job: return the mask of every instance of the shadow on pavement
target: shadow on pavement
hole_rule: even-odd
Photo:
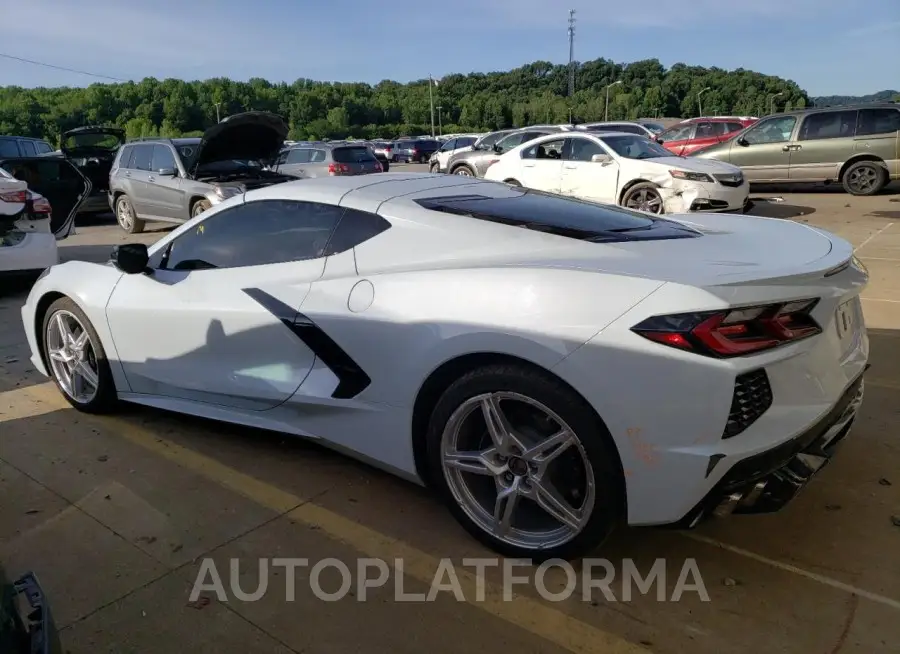
[[[751,197],[753,204],[752,208],[747,213],[750,215],[772,218],[789,219],[812,214],[816,212],[815,207],[788,204],[771,198],[761,198]]]
[[[751,194],[760,193],[770,193],[774,194],[789,193],[841,194],[846,195],[848,200],[854,197],[846,193],[842,185],[836,181],[830,184],[816,183],[782,184],[751,184]],[[895,195],[900,194],[900,182],[892,182],[885,187],[878,195]]]

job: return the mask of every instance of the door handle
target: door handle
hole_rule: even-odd
[[[535,167],[535,164],[533,163],[527,163],[523,164],[523,167]]]
[[[801,150],[802,146],[794,144],[795,145],[786,145],[781,149],[785,152]]]
[[[577,166],[573,164],[566,164],[565,163],[564,168],[569,169],[577,169]]]

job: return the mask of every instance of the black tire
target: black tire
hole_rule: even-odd
[[[128,196],[123,194],[116,199],[115,206],[115,215],[118,225],[127,233],[134,234],[143,232],[145,227],[145,221],[137,217],[132,204]],[[130,222],[125,215],[131,215]]]
[[[638,207],[629,207],[629,202],[635,203],[639,197],[643,194],[647,196],[655,196],[655,200],[651,200],[654,204],[654,210],[648,209],[637,209],[661,215],[665,213],[662,196],[657,185],[650,182],[641,182],[629,188],[623,195],[621,201],[621,206],[628,208],[636,209]]]
[[[432,163],[429,169],[429,173],[436,174],[440,173],[439,164],[437,163]]]
[[[451,174],[457,175],[474,177],[476,176],[473,170],[467,165],[462,164],[455,167],[451,172]]]
[[[505,180],[505,183],[511,186],[516,187],[520,187],[523,185],[517,180],[512,178],[510,179]]]
[[[429,480],[458,522],[477,540],[504,556],[542,561],[557,558],[568,560],[590,553],[604,542],[624,517],[624,479],[618,454],[609,432],[586,402],[556,378],[539,370],[520,365],[503,363],[485,366],[469,372],[458,379],[442,394],[431,415],[426,438],[426,451]],[[596,492],[596,503],[586,525],[575,537],[561,545],[545,549],[528,548],[505,542],[475,523],[465,512],[455,498],[444,475],[441,455],[443,431],[455,410],[467,400],[477,395],[497,391],[514,392],[537,400],[552,410],[572,427],[578,437],[593,470]]]
[[[201,199],[194,202],[191,207],[191,219],[210,209],[212,205],[207,199]]]
[[[90,321],[77,304],[68,297],[62,297],[51,304],[44,315],[40,337],[40,341],[50,374],[63,397],[76,409],[83,412],[96,414],[111,413],[118,407],[119,403],[114,381],[105,351],[99,337]],[[67,311],[75,316],[88,334],[98,370],[98,381],[97,392],[93,399],[88,402],[80,402],[71,397],[65,390],[60,383],[50,364],[50,358],[48,344],[48,328],[52,319],[60,311]]]
[[[844,172],[841,181],[846,192],[855,196],[871,196],[881,191],[888,182],[887,170],[877,161],[860,161],[849,166]]]

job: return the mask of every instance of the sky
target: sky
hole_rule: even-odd
[[[858,95],[900,88],[900,0],[865,0],[863,5],[845,0],[647,0],[632,3],[601,0],[454,0],[443,2],[395,0],[0,0],[0,53],[123,80],[147,77],[193,79],[224,77],[240,80],[256,77],[289,82],[299,78],[376,83],[386,78],[403,82],[446,74],[506,70],[540,59],[562,64],[568,60],[567,10],[576,9],[575,59],[582,61],[603,57],[622,63],[657,57],[666,67],[678,62],[731,69],[742,67],[793,80],[811,95]],[[82,86],[108,80],[0,57],[0,85],[41,86]]]

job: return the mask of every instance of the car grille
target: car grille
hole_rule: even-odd
[[[727,423],[722,438],[731,438],[743,432],[766,412],[773,402],[773,395],[765,369],[761,369],[740,375],[736,378],[731,407]]]
[[[722,185],[730,187],[740,187],[743,183],[743,175],[739,173],[735,174],[718,174],[714,175],[715,179]]]

